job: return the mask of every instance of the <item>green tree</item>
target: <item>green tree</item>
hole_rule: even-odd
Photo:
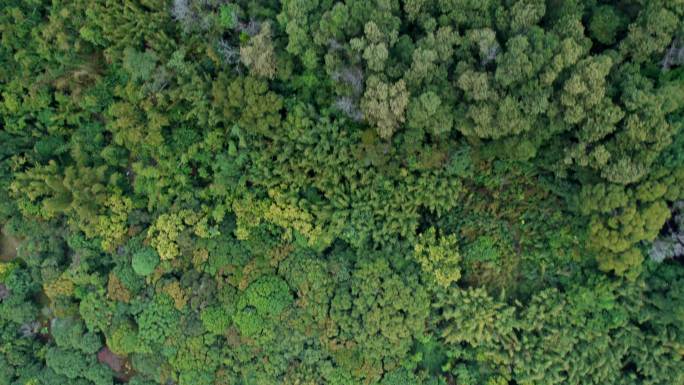
[[[140,339],[151,347],[158,348],[169,337],[174,335],[177,331],[180,315],[174,306],[171,298],[166,293],[155,297],[137,316],[136,319]]]
[[[425,289],[420,286],[415,276],[405,274],[399,275],[391,269],[386,260],[379,259],[374,261],[362,261],[352,274],[350,282],[337,290],[331,302],[330,315],[332,324],[326,334],[332,349],[336,351],[335,358],[338,363],[352,372],[356,377],[364,378],[368,381],[377,381],[385,372],[399,367],[407,357],[416,337],[424,332],[428,311],[428,298]]]
[[[594,8],[589,23],[589,30],[592,35],[592,37],[602,44],[609,45],[615,43],[618,33],[622,31],[626,28],[626,19],[619,9],[613,6],[605,5]]]
[[[135,253],[132,258],[132,267],[135,273],[142,276],[146,276],[151,274],[157,266],[159,262],[159,257],[157,253],[153,248],[145,247]]]
[[[286,282],[275,276],[266,276],[250,284],[238,300],[236,307],[236,312],[233,316],[233,320],[239,331],[244,335],[250,337],[257,337],[262,336],[268,339],[275,337],[267,333],[269,327],[278,321],[280,315],[292,303],[293,299],[288,286]]]
[[[55,318],[51,323],[51,333],[54,338],[57,345],[64,348],[76,349],[81,351],[86,354],[94,354],[102,345],[99,336],[91,332],[86,332],[84,323],[80,320],[60,318]]]
[[[277,94],[269,90],[268,85],[262,81],[250,77],[237,79],[230,81],[222,73],[212,85],[212,97],[220,116],[220,120],[225,122],[227,127],[231,127],[236,124],[250,134],[272,136],[271,131],[280,126],[281,118],[279,111],[283,106],[283,101]]]
[[[231,317],[227,310],[221,307],[209,307],[204,309],[201,313],[200,317],[204,326],[207,331],[214,334],[221,335],[226,332],[231,323]]]

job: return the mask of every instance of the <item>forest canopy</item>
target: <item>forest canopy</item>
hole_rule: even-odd
[[[684,385],[684,0],[2,0],[0,12],[0,385],[319,385],[612,385]]]

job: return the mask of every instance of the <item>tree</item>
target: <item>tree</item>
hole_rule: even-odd
[[[258,34],[250,38],[248,45],[244,46],[240,48],[240,54],[241,60],[255,77],[262,77],[270,79],[274,78],[276,74],[276,58],[271,37],[271,23],[263,23]]]
[[[655,1],[647,4],[639,10],[635,21],[630,24],[626,38],[620,44],[620,50],[622,55],[630,58],[638,63],[642,63],[648,60],[654,54],[664,52],[666,48],[670,43],[680,24],[681,26],[681,9],[669,9],[669,3],[661,1]]]
[[[231,323],[231,317],[227,310],[221,307],[209,307],[204,309],[201,313],[200,317],[205,328],[208,332],[215,334],[220,335],[224,334]]]
[[[419,235],[418,240],[414,248],[414,257],[426,273],[433,275],[435,280],[440,286],[447,287],[452,283],[458,281],[461,275],[460,270],[461,257],[459,254],[457,240],[454,235],[444,236],[438,236],[436,230],[432,227],[425,232]]]
[[[146,276],[151,274],[157,266],[159,262],[159,256],[155,250],[149,247],[145,247],[135,253],[132,258],[132,266],[135,273],[142,276]]]
[[[54,318],[51,323],[51,333],[54,338],[57,345],[64,348],[76,349],[86,354],[92,354],[98,351],[102,345],[99,336],[91,332],[86,333],[84,323],[79,320],[64,318]]]
[[[355,269],[348,284],[340,287],[331,301],[330,316],[332,322],[326,333],[331,350],[336,351],[335,357],[338,363],[354,373],[355,377],[364,378],[368,381],[377,381],[385,372],[399,367],[406,358],[416,336],[424,331],[428,310],[427,293],[418,283],[416,277],[404,274],[403,277],[393,272],[386,260],[380,259],[373,261],[363,261]]]
[[[375,76],[370,76],[367,81],[365,93],[361,101],[361,108],[366,119],[377,127],[377,131],[380,137],[384,139],[390,139],[399,126],[405,119],[405,113],[408,103],[408,93],[404,81],[400,80],[394,84],[385,83]]]
[[[140,339],[151,348],[159,348],[167,338],[174,335],[177,331],[180,315],[173,305],[172,299],[168,295],[164,294],[156,297],[150,302],[147,305],[136,317]]]
[[[427,92],[412,100],[408,108],[408,113],[407,126],[412,128],[421,129],[429,133],[436,135],[447,135],[451,130],[453,123],[451,114],[446,104],[442,102],[438,95],[433,92]]]
[[[72,380],[83,378],[97,385],[111,385],[113,382],[113,376],[111,370],[103,364],[96,362],[94,355],[87,356],[74,350],[55,348],[51,348],[46,351],[45,357],[46,365],[58,374],[63,375]]]
[[[592,35],[592,37],[602,44],[609,45],[615,43],[617,34],[626,28],[626,22],[625,17],[615,6],[603,5],[595,8],[592,13],[589,24],[589,30]]]
[[[445,366],[460,381],[467,383],[497,383],[502,380],[508,381],[510,377],[509,367],[514,361],[513,357],[522,337],[518,336],[518,321],[516,317],[516,309],[499,300],[492,298],[483,288],[473,288],[464,290],[453,287],[439,292],[435,305],[440,314],[436,321],[437,332],[447,349],[447,355],[452,357]]]
[[[251,77],[239,78],[230,81],[222,73],[212,85],[212,97],[220,116],[221,121],[224,121],[226,127],[231,127],[235,124],[251,135],[264,135],[271,136],[271,131],[280,126],[281,118],[279,111],[283,106],[282,98],[275,93],[269,90],[268,85],[264,82]]]
[[[178,349],[175,354],[169,361],[173,368],[180,373],[179,380],[179,384],[188,385],[208,385],[213,384],[214,374],[219,364],[219,351],[212,343],[214,337],[192,337],[178,341]]]
[[[248,337],[258,338],[263,336],[269,340],[277,336],[268,334],[268,328],[278,321],[280,315],[293,301],[289,288],[286,282],[275,276],[266,276],[250,284],[238,300],[236,307],[236,312],[233,316],[233,320],[240,333]]]
[[[138,352],[143,353],[147,350],[140,340],[137,331],[130,322],[124,322],[113,330],[111,335],[107,340],[107,347],[115,354],[124,356],[129,354]]]
[[[173,213],[169,214],[163,214],[158,217],[153,225],[148,230],[148,235],[151,245],[155,248],[156,252],[144,251],[144,253],[137,253],[134,259],[137,263],[141,273],[145,272],[156,265],[155,256],[157,256],[163,260],[171,260],[179,256],[180,252],[178,244],[178,239],[185,228],[182,216],[185,213]]]
[[[638,268],[644,258],[641,252],[635,245],[642,240],[652,242],[656,237],[660,229],[670,214],[666,205],[661,200],[640,208],[632,205],[622,208],[619,214],[608,218],[605,222],[597,216],[593,217],[589,228],[590,240],[589,246],[598,253],[599,268],[606,271],[614,271],[618,274],[624,274],[631,269]]]
[[[71,166],[61,167],[52,159],[47,165],[39,165],[18,176],[12,186],[12,190],[16,196],[25,194],[30,202],[40,201],[41,208],[40,215],[45,218],[53,218],[58,215],[67,214],[70,220],[89,236],[93,236],[99,224],[98,213],[105,210],[104,206],[112,193],[105,186],[116,188],[121,182],[121,175],[113,172],[105,165],[97,167]]]

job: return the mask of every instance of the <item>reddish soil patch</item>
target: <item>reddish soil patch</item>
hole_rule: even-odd
[[[112,352],[109,348],[105,346],[97,353],[97,357],[98,361],[105,364],[112,369],[115,373],[118,380],[122,382],[128,382],[133,375],[135,374],[130,365],[130,363],[127,358],[118,355]]]
[[[98,352],[97,357],[99,362],[104,363],[108,366],[115,372],[119,373],[123,371],[124,367],[124,358],[117,355],[112,352],[106,346]]]

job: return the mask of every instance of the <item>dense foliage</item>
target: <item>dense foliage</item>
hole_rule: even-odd
[[[312,384],[539,385],[565,384],[684,385],[684,4],[682,0],[5,0],[0,10],[0,385],[128,384],[229,385]]]

